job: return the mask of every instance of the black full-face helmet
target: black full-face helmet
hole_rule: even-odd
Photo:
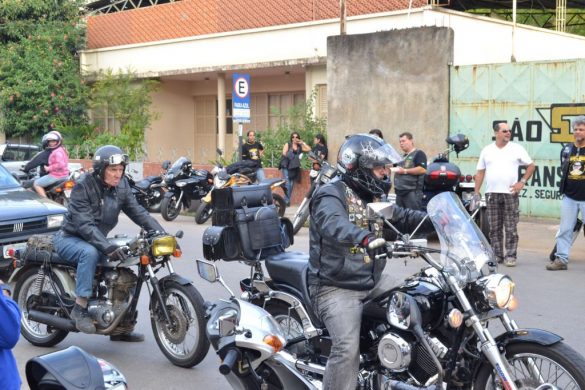
[[[348,137],[339,150],[337,161],[339,171],[342,173],[342,179],[361,197],[368,201],[388,193],[391,187],[391,181],[389,175],[379,179],[373,174],[372,169],[376,167],[386,166],[399,163],[402,159],[395,149],[378,137],[368,134],[359,134]]]
[[[128,155],[123,152],[119,147],[112,145],[106,145],[97,149],[94,155],[93,160],[93,169],[95,174],[99,176],[103,181],[105,169],[110,165],[117,165],[122,164],[124,168],[128,165],[129,161]]]

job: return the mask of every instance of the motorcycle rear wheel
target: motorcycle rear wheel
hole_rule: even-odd
[[[292,221],[293,227],[293,234],[296,235],[307,220],[309,216],[309,202],[306,198],[301,205],[300,205],[295,214]]]
[[[286,203],[283,198],[283,197],[278,194],[274,193],[273,194],[273,201],[277,209],[279,216],[280,217],[284,217],[286,209]]]
[[[213,212],[213,208],[212,205],[202,200],[201,201],[201,202],[197,209],[195,216],[195,222],[198,224],[202,224],[206,222],[211,216]]]
[[[163,218],[167,221],[172,221],[177,218],[181,210],[182,205],[179,203],[177,203],[177,199],[175,195],[171,197],[164,197],[161,203],[161,214]]]
[[[585,358],[563,342],[552,345],[546,346],[534,343],[526,343],[507,345],[505,354],[511,367],[509,374],[519,389],[535,389],[542,384],[547,383],[554,385],[562,389],[576,389],[585,390]],[[490,364],[486,363],[479,370],[472,390],[496,390],[504,388],[493,368]],[[532,367],[537,367],[537,373],[532,372]]]
[[[151,325],[155,339],[160,349],[167,358],[175,365],[186,368],[194,367],[204,359],[209,349],[210,344],[205,334],[205,311],[203,298],[192,284],[183,285],[174,281],[167,281],[164,285],[160,285],[160,289],[163,294],[163,299],[173,323],[168,324],[160,307],[159,301],[153,293],[151,297]]]
[[[33,345],[43,347],[51,347],[61,342],[68,335],[68,331],[56,329],[48,325],[34,321],[28,319],[28,310],[27,303],[30,297],[33,293],[33,287],[37,278],[38,268],[31,268],[18,278],[15,288],[14,297],[22,313],[21,320],[21,333],[23,337]],[[57,278],[52,278],[54,284],[49,281],[49,276],[45,276],[44,283],[40,291],[51,294],[64,295],[64,289]],[[64,314],[54,310],[51,314],[64,317]],[[53,289],[53,284],[57,291]]]

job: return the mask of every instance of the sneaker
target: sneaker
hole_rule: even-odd
[[[515,267],[516,265],[516,258],[509,257],[505,260],[504,264],[505,266],[510,267]]]
[[[546,269],[550,271],[565,270],[569,269],[568,268],[567,264],[561,261],[560,259],[556,258],[555,260],[547,265],[546,264]]]
[[[90,315],[87,309],[82,307],[76,303],[70,315],[70,316],[75,322],[76,327],[79,331],[84,333],[91,334],[96,333],[96,328]]]

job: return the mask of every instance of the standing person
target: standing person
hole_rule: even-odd
[[[391,182],[386,175],[386,165],[398,162],[401,158],[396,151],[378,137],[366,134],[358,134],[348,138],[339,149],[337,161],[341,179],[337,178],[317,190],[311,202],[310,246],[308,280],[310,295],[314,310],[326,327],[332,342],[323,380],[323,390],[356,390],[359,365],[360,328],[364,300],[377,283],[382,283],[385,291],[395,282],[381,279],[386,263],[386,244],[382,237],[383,227],[364,218],[367,204],[380,198],[390,190]],[[414,229],[426,216],[424,212],[409,210],[394,206],[391,222],[401,231]],[[429,220],[421,229],[433,229]]]
[[[290,137],[290,141],[284,144],[282,151],[282,155],[281,159],[280,168],[283,174],[283,177],[286,181],[287,190],[285,194],[285,199],[287,206],[289,206],[294,186],[294,182],[300,180],[301,170],[300,156],[302,152],[309,152],[311,149],[301,138],[298,132],[293,132]]]
[[[581,212],[581,217],[585,217],[585,116],[582,115],[575,118],[572,123],[574,142],[564,147],[561,152],[561,156],[562,178],[560,184],[560,192],[563,196],[561,206],[560,224],[556,239],[557,250],[554,261],[547,265],[546,269],[551,271],[564,270],[568,269],[569,254],[572,244],[573,229],[576,223],[579,212]]]
[[[21,382],[17,365],[12,350],[19,340],[20,330],[20,321],[21,315],[17,304],[11,298],[11,291],[8,285],[4,284],[0,279],[0,389],[7,390],[20,390]]]
[[[242,146],[242,160],[247,160],[252,161],[256,163],[256,177],[258,182],[265,180],[265,175],[262,167],[262,163],[261,159],[264,154],[264,148],[262,144],[256,140],[255,135],[255,131],[251,130],[247,132],[247,141]]]
[[[404,153],[403,157],[403,161],[399,166],[392,169],[394,173],[394,185],[396,197],[396,204],[402,207],[409,208],[415,210],[422,210],[423,187],[427,164],[427,158],[425,153],[421,150],[415,148],[412,134],[408,132],[404,132],[399,135],[399,143],[400,147]]]
[[[507,123],[501,122],[494,124],[495,142],[483,148],[480,154],[475,179],[475,193],[478,197],[485,177],[486,183],[486,192],[487,214],[491,243],[498,262],[510,267],[516,266],[518,238],[517,227],[519,219],[519,192],[525,187],[528,180],[532,175],[535,169],[534,163],[522,145],[510,141],[512,134]],[[520,166],[528,166],[524,175],[518,182],[518,170]],[[504,249],[504,231],[505,233],[505,252]]]
[[[123,247],[119,247],[110,243],[106,236],[117,224],[121,210],[136,224],[147,230],[164,232],[162,226],[136,201],[124,172],[129,162],[128,156],[117,146],[107,145],[97,149],[93,158],[93,172],[84,174],[76,183],[72,191],[67,213],[61,230],[54,235],[53,244],[60,257],[77,265],[75,306],[70,314],[78,330],[85,333],[95,333],[96,329],[87,308],[88,300],[92,295],[94,275],[97,263],[107,258],[111,261],[121,261],[128,257]],[[144,336],[130,331],[109,336],[112,341],[143,341]],[[124,318],[121,323],[123,329],[133,328],[136,320]]]
[[[43,197],[46,197],[46,193],[45,188],[48,187],[62,179],[67,178],[69,174],[68,163],[68,155],[62,145],[62,135],[57,131],[52,131],[43,136],[42,143],[44,148],[51,150],[48,156],[48,165],[44,166],[44,170],[47,174],[35,180],[33,186],[36,192]]]
[[[317,134],[314,138],[313,149],[312,147],[312,152],[322,160],[326,160],[328,156],[328,152],[327,143],[325,137],[321,134]],[[315,171],[320,171],[321,167],[317,160],[311,158],[312,162],[312,169]]]

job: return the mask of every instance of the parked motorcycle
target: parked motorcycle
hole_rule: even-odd
[[[238,162],[224,167],[219,158],[215,161],[215,165],[211,172],[213,176],[213,186],[206,196],[201,199],[201,203],[196,211],[195,220],[196,224],[204,224],[212,215],[214,210],[212,202],[214,189],[230,188],[229,187],[254,184],[256,177],[255,173],[256,167],[255,163],[252,163],[253,167],[249,166],[247,161]],[[278,211],[280,217],[284,216],[286,209],[286,203],[281,195],[273,192],[279,188],[286,194],[287,191],[284,179],[273,178],[264,180],[261,184],[269,184],[273,193],[273,201]],[[217,153],[220,158],[223,153],[218,148]]]
[[[162,352],[173,364],[183,367],[191,367],[199,363],[206,355],[209,345],[204,333],[204,304],[201,296],[189,280],[175,273],[171,261],[171,256],[179,258],[181,253],[176,240],[184,235],[181,230],[175,236],[141,230],[137,236],[131,239],[121,234],[109,240],[117,246],[125,246],[129,256],[125,261],[98,263],[94,278],[94,291],[88,303],[88,310],[96,326],[97,334],[106,335],[126,334],[133,329],[137,316],[137,306],[142,286],[146,283],[151,294],[149,306],[152,330],[157,343]],[[50,347],[59,343],[71,332],[77,332],[74,321],[69,317],[75,302],[75,282],[76,266],[58,256],[52,249],[51,236],[32,236],[21,258],[22,263],[11,276],[11,281],[16,281],[15,298],[22,312],[21,331],[23,337],[35,346]],[[163,277],[155,276],[164,268],[170,273]]]
[[[474,199],[474,191],[475,183],[472,175],[462,175],[458,166],[449,162],[449,153],[454,152],[458,155],[469,147],[469,140],[464,134],[456,134],[445,139],[448,145],[446,150],[438,154],[428,166],[424,179],[423,194],[423,207],[425,208],[429,201],[438,194],[447,191],[455,192],[462,201],[469,214],[472,215],[475,222],[480,228],[483,234],[489,239],[489,225],[487,219],[487,210],[484,198],[478,200]]]
[[[71,346],[66,349],[35,357],[26,362],[25,371],[28,384],[31,390],[72,390],[85,389],[124,390],[128,389],[126,377],[114,366],[110,363],[94,356],[76,346]]]
[[[165,160],[160,167],[164,170],[159,176],[149,176],[137,182],[135,181],[130,173],[126,172],[126,176],[131,187],[133,193],[139,204],[140,204],[146,209],[151,212],[160,212],[163,198],[165,193],[165,184],[163,181],[163,176],[169,168],[171,164],[169,160]]]
[[[312,152],[309,152],[309,157],[315,160],[320,164],[321,168],[319,171],[311,170],[310,175],[312,182],[310,187],[298,208],[297,209],[292,219],[293,233],[296,234],[308,219],[310,212],[309,207],[312,197],[315,192],[321,185],[329,183],[337,174],[335,166],[330,165],[327,161],[320,158]]]
[[[211,190],[213,182],[213,176],[205,170],[193,170],[191,161],[184,157],[179,157],[163,176],[163,182],[167,189],[161,204],[161,215],[167,221],[171,221],[177,218],[182,208],[190,209],[192,200],[200,200]]]
[[[76,181],[86,172],[83,168],[79,168],[79,169],[71,171],[67,177],[59,180],[53,184],[45,188],[45,192],[48,198],[66,207],[68,206],[71,193]],[[27,172],[21,176],[22,180],[21,183],[24,188],[34,191],[33,185],[35,180],[38,176],[35,170]]]
[[[401,239],[387,246],[389,257],[419,257],[429,265],[398,286],[377,286],[365,300],[361,328],[359,389],[431,390],[446,389],[585,389],[585,359],[562,341],[562,337],[540,329],[520,328],[509,314],[518,304],[514,294],[514,281],[508,276],[494,272],[497,267],[493,253],[486,239],[470,218],[455,192],[444,192],[432,197],[427,206],[427,211],[439,237],[441,249],[428,248],[425,240],[414,240],[398,231],[389,221],[394,205],[382,202],[368,205],[368,218],[382,222],[394,230]],[[315,384],[322,380],[331,343],[326,330],[312,308],[307,285],[308,258],[305,254],[284,252],[267,258],[264,265],[271,279],[266,278],[260,261],[253,262],[251,277],[241,281],[242,299],[262,307],[272,315],[285,331],[287,339],[286,351],[277,353],[287,364],[281,364],[290,370],[289,379],[301,377]],[[262,370],[258,362],[243,365],[244,369],[253,370],[265,382],[272,383],[284,378],[268,369]],[[500,323],[504,333],[492,334],[493,323]],[[289,388],[286,381],[274,388]],[[245,321],[243,308],[237,321]],[[228,318],[234,314],[228,310],[222,313]]]

